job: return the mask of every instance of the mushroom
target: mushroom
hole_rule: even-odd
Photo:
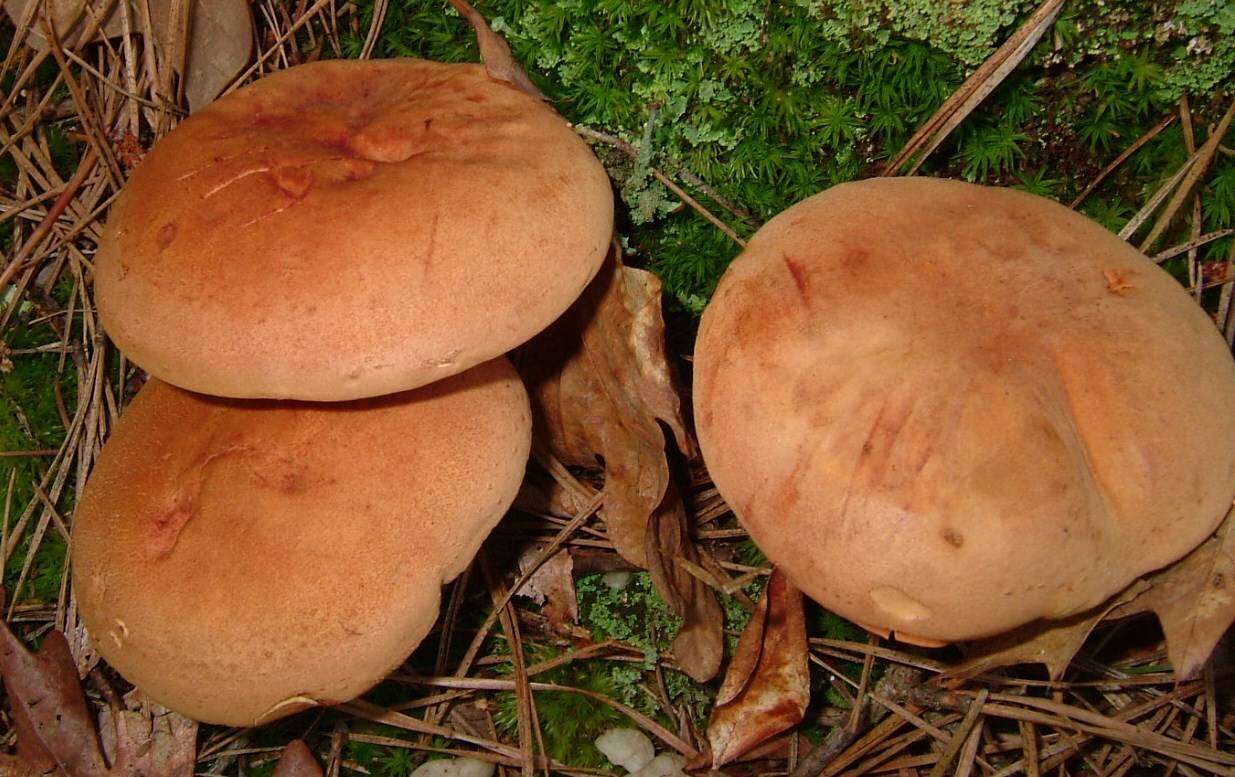
[[[511,364],[502,357],[421,389],[381,398],[333,404],[230,400],[197,395],[151,379],[121,415],[78,504],[72,535],[73,586],[81,616],[102,658],[155,700],[198,721],[241,726],[256,725],[311,706],[343,702],[367,690],[402,662],[430,629],[439,610],[440,586],[463,570],[516,495],[530,448],[531,418],[526,392]]]
[[[324,61],[283,70],[229,94],[191,116],[158,143],[136,169],[112,208],[95,263],[97,305],[108,334],[133,361],[161,380],[216,396],[338,401],[404,391],[455,374],[525,342],[565,311],[600,268],[612,231],[612,196],[607,174],[587,146],[551,108],[506,83],[490,79],[482,65],[403,60]]]
[[[928,644],[985,637],[1040,619],[1058,619],[1096,607],[1139,576],[1178,560],[1212,533],[1235,497],[1235,364],[1211,321],[1167,273],[1101,226],[1053,202],[1020,192],[938,179],[875,179],[838,186],[791,207],[766,224],[728,269],[702,319],[695,352],[695,415],[701,448],[716,486],[769,559],[819,603],[865,626]]]

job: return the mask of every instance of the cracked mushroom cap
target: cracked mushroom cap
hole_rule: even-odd
[[[73,583],[79,610],[98,651],[117,671],[163,705],[201,721],[238,726],[256,725],[316,704],[342,703],[369,689],[401,663],[432,627],[438,612],[441,586],[462,571],[514,498],[529,454],[531,422],[526,391],[510,364],[503,357],[413,392],[337,404],[228,400],[196,395],[152,379],[126,409],[108,441],[77,508],[72,538]]]
[[[1214,531],[1235,496],[1235,364],[1211,321],[1167,273],[1099,225],[1051,201],[1015,191],[940,180],[875,179],[838,186],[791,207],[764,226],[729,268],[703,317],[695,352],[695,415],[701,448],[716,485],[765,554],[819,603],[874,630],[892,630],[908,641],[944,642],[989,636],[1041,618],[1059,618],[1095,607],[1141,575],[1182,557]]]
[[[275,73],[216,101],[187,119],[153,148],[133,174],[112,208],[95,263],[97,304],[108,334],[127,355],[154,376],[183,388],[219,396],[337,401],[409,390],[464,370],[522,344],[564,312],[599,269],[611,238],[613,203],[607,174],[588,147],[551,108],[506,83],[491,79],[482,66],[403,60],[315,62]]]

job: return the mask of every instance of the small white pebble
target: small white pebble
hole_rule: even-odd
[[[637,772],[633,773],[630,777],[686,777],[684,769],[688,762],[687,758],[677,753],[664,753],[659,755]]]
[[[495,763],[469,758],[458,758],[456,759],[439,759],[426,762],[412,772],[412,777],[492,777],[495,771]]]
[[[653,761],[655,754],[654,744],[643,732],[632,728],[617,728],[607,730],[596,739],[594,743],[598,750],[612,763],[632,773],[637,772]]]
[[[629,586],[633,579],[633,573],[628,571],[614,571],[603,574],[602,578],[602,582],[611,589],[616,591],[623,590]]]

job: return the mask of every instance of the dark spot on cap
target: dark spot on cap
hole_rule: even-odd
[[[783,256],[783,261],[801,297],[805,300],[808,289],[808,280],[806,270],[801,263],[787,256]]]
[[[161,226],[156,233],[156,240],[159,250],[164,250],[172,243],[176,236],[178,228],[175,223],[169,222]]]
[[[195,507],[188,500],[179,500],[164,511],[154,516],[148,528],[147,549],[150,556],[155,559],[165,558],[173,552],[183,527],[195,516]]]
[[[274,485],[279,492],[286,494],[294,494],[302,492],[306,489],[306,485],[305,480],[300,473],[288,471],[280,474],[276,479]]]

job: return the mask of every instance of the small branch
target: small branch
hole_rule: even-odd
[[[1151,197],[1146,203],[1118,233],[1122,239],[1129,240],[1158,208],[1161,204],[1180,183],[1199,158],[1200,151],[1189,157],[1181,166]]]
[[[1102,182],[1108,176],[1141,148],[1174,122],[1177,117],[1176,113],[1171,113],[1152,128],[1142,135],[1103,169],[1077,196],[1068,206],[1072,209],[1076,209]]]
[[[1151,258],[1157,263],[1161,263],[1176,256],[1189,252],[1204,245],[1235,233],[1235,229],[1228,228],[1214,231],[1197,237],[1187,242],[1162,251]]]
[[[65,186],[33,233],[23,244],[9,264],[0,274],[0,288],[5,287],[17,273],[26,259],[39,247],[51,230],[54,224],[65,211],[92,171],[99,157],[94,146],[90,146],[72,178]]]
[[[989,695],[989,690],[983,689],[969,706],[962,721],[955,729],[951,738],[928,777],[944,777],[952,763],[957,759],[969,738],[971,732],[978,723],[984,706]]]
[[[1182,205],[1192,194],[1199,181],[1209,168],[1221,140],[1235,117],[1235,102],[1233,100],[1206,142],[1197,152],[1197,161],[1193,165],[1162,214],[1140,246],[1142,252],[1147,251],[1165,231]]]

